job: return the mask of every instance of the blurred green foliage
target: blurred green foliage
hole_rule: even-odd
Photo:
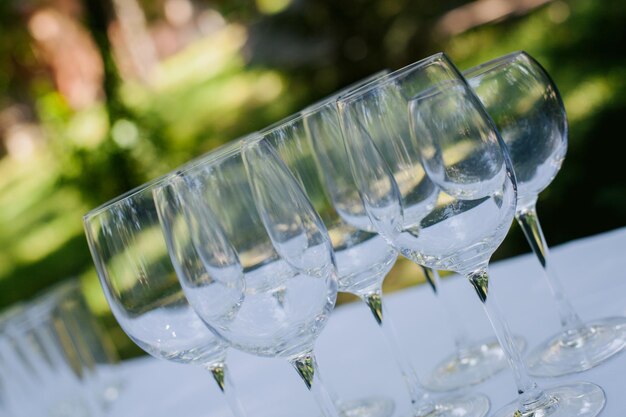
[[[36,292],[66,277],[81,275],[91,305],[108,322],[125,356],[138,352],[114,324],[102,296],[83,234],[80,217],[90,208],[169,170],[197,155],[279,119],[349,83],[384,68],[397,68],[444,49],[462,69],[515,50],[525,49],[547,68],[563,94],[570,121],[570,146],[563,170],[550,187],[540,197],[539,210],[550,245],[626,225],[626,173],[622,169],[624,150],[620,127],[626,104],[626,1],[556,0],[528,12],[506,16],[494,23],[481,24],[449,38],[439,30],[442,16],[456,8],[473,2],[465,0],[428,1],[424,0],[326,0],[198,1],[196,7],[215,7],[228,22],[219,32],[197,41],[162,62],[150,84],[119,78],[105,32],[111,16],[105,2],[83,1],[83,23],[96,42],[105,66],[103,89],[108,99],[77,111],[59,93],[26,28],[26,16],[46,1],[0,1],[0,57],[0,110],[17,103],[44,132],[45,141],[29,159],[17,159],[5,154],[0,160],[0,308],[32,297]],[[385,283],[390,290],[419,282],[418,270],[406,262],[399,262]],[[499,259],[529,250],[516,226],[496,255]],[[141,1],[148,20],[162,13],[162,1]]]

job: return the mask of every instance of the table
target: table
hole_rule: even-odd
[[[366,396],[385,396],[396,400],[396,416],[409,416],[409,401],[400,377],[379,330],[363,302],[339,306],[334,312],[316,347],[318,359],[325,382],[342,398],[350,399]],[[198,367],[170,363],[147,357],[125,362],[120,366],[125,390],[110,412],[113,417],[156,417],[232,417],[224,399],[209,373]],[[611,316],[626,315],[626,227],[606,233],[578,240],[553,248],[553,261],[561,276],[572,302],[584,320]],[[253,357],[242,352],[230,351],[228,360],[231,375],[239,391],[240,398],[250,417],[319,417],[319,411],[312,397],[290,365],[284,360]],[[558,330],[558,316],[537,261],[529,254],[494,263],[491,268],[492,286],[514,332],[525,337],[531,348]],[[452,338],[446,327],[441,310],[429,288],[423,285],[386,296],[385,300],[402,342],[420,375],[425,375],[430,368],[452,350]],[[567,381],[591,381],[603,387],[607,397],[607,404],[602,416],[612,417],[625,414],[626,406],[626,354],[621,353],[602,365],[583,373],[552,379],[537,379],[541,385],[548,386]],[[450,292],[457,301],[456,307],[471,325],[476,339],[489,337],[493,334],[479,301],[469,284],[460,276],[453,276],[442,282],[442,291]],[[481,392],[489,396],[494,411],[514,398],[516,391],[511,373],[507,369],[489,380],[467,390]]]

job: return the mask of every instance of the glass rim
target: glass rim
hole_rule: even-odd
[[[256,142],[276,131],[294,123],[318,111],[322,108],[332,103],[336,102],[338,98],[346,96],[354,90],[374,83],[382,79],[391,74],[388,69],[383,69],[365,78],[361,81],[357,81],[346,86],[322,99],[317,101],[301,110],[285,117],[271,124],[257,132],[260,137],[255,138],[250,135],[243,138],[243,142],[248,143]],[[357,85],[360,87],[353,87]]]
[[[382,79],[392,73],[389,69],[382,69],[362,79],[349,84],[346,86],[341,88],[337,91],[307,106],[299,112],[306,116],[316,112],[322,107],[335,102],[341,97],[349,95],[354,90],[356,90]]]
[[[173,170],[127,191],[109,200],[86,213],[83,217],[83,222],[87,223],[92,218],[129,199],[147,190],[157,188],[161,183],[168,182],[173,177],[189,171],[201,165],[203,165],[218,158],[224,157],[228,154],[235,153],[241,145],[241,141],[250,136],[257,135],[255,132],[233,140],[229,141],[214,149],[195,158],[194,158]]]
[[[11,305],[5,309],[0,313],[0,330],[5,330],[15,319],[21,315],[25,314],[28,308],[28,303],[19,301]]]
[[[169,183],[172,178],[177,178],[203,167],[216,165],[237,154],[241,154],[245,141],[256,138],[260,136],[259,132],[253,132],[226,143],[215,149],[201,156],[194,159],[171,173],[164,181],[165,182]]]
[[[440,61],[444,60],[450,63],[452,62],[444,52],[439,52],[407,65],[388,74],[380,78],[376,83],[372,82],[357,88],[344,96],[337,99],[337,103],[348,103],[356,99],[362,95],[369,92],[378,87],[386,85],[394,81],[401,76],[412,71],[425,67],[436,61]]]
[[[257,136],[264,137],[273,132],[293,123],[298,120],[303,119],[305,115],[303,111],[299,111],[283,118],[278,121],[273,123],[262,129],[257,132]],[[249,135],[249,136],[242,138],[242,142],[246,143],[255,139],[255,135]]]
[[[106,211],[110,208],[146,190],[167,179],[172,174],[169,172],[131,189],[105,202],[83,215],[83,221],[87,222],[94,217]]]
[[[69,294],[75,291],[80,292],[82,286],[79,278],[75,276],[71,276],[61,281],[56,283],[45,289],[40,292],[34,300],[36,302],[48,302],[52,301],[61,300],[65,298]]]
[[[250,135],[241,139],[242,146],[242,150],[244,148],[263,141],[271,134],[286,127],[294,124],[300,121],[304,122],[305,117],[310,113],[305,114],[303,111],[299,111],[288,116],[272,124],[265,128],[258,131],[256,135]]]
[[[179,176],[195,169],[201,166],[210,165],[220,160],[228,157],[238,152],[241,146],[242,140],[249,136],[253,136],[255,134],[251,134],[228,142],[210,151],[191,160],[180,167],[172,171],[169,176],[164,180],[169,180],[169,177],[174,177]]]
[[[412,97],[408,98],[407,102],[411,105],[420,101],[420,100],[431,99],[436,96],[444,92],[449,92],[456,88],[460,88],[464,90],[464,91],[471,90],[471,87],[462,79],[449,79],[438,83],[428,88],[416,95]]]
[[[521,58],[534,61],[530,55],[526,52],[522,50],[518,50],[495,58],[477,65],[473,66],[462,71],[462,75],[466,78],[466,74],[472,73],[472,75],[468,75],[470,78],[477,75],[485,72],[488,70],[492,70],[500,67],[508,63],[513,62]]]

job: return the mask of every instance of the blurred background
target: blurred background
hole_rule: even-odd
[[[104,320],[124,358],[141,354],[114,323],[101,291],[82,230],[82,216],[90,209],[217,146],[265,126],[346,85],[383,68],[395,69],[443,50],[463,69],[515,50],[526,50],[544,65],[556,81],[563,96],[570,122],[569,150],[561,173],[541,196],[538,207],[547,238],[552,245],[626,225],[626,178],[623,127],[626,103],[626,1],[620,0],[295,0],[1,0],[0,13],[0,309],[19,300],[27,300],[41,290],[69,277],[80,276],[90,306]],[[421,282],[419,272],[406,262],[399,261],[386,282],[387,291]],[[509,257],[530,250],[516,225],[495,258]]]

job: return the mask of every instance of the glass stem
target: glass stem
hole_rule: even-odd
[[[574,309],[569,300],[552,264],[548,259],[549,255],[549,250],[537,216],[535,205],[534,203],[527,208],[519,209],[516,214],[516,218],[522,229],[532,249],[543,268],[547,282],[553,297],[556,301],[562,328],[565,334],[569,338],[579,337],[580,330],[583,326],[582,321]]]
[[[205,365],[206,369],[211,373],[218,386],[224,395],[231,411],[234,417],[246,417],[246,413],[240,402],[236,389],[229,376],[225,362],[219,361],[221,362],[216,362]]]
[[[420,265],[428,282],[443,310],[449,329],[451,330],[455,345],[457,356],[463,357],[469,349],[470,341],[469,333],[458,316],[455,311],[449,297],[441,294],[440,290],[441,286],[440,277],[438,271]]]
[[[427,415],[431,413],[435,410],[435,406],[429,401],[428,396],[404,350],[400,344],[394,327],[382,302],[382,291],[379,287],[360,296],[366,304],[367,304],[379,326],[382,330],[393,357],[397,364],[407,388],[410,398],[412,404],[413,416],[417,417]],[[383,316],[387,319],[383,322]]]
[[[519,397],[520,412],[524,415],[538,409],[547,407],[550,402],[550,398],[541,390],[533,379],[529,375],[521,354],[513,338],[507,322],[501,312],[493,291],[489,292],[489,279],[487,267],[485,266],[467,274],[467,278],[473,286],[479,298],[482,302],[486,313],[498,340],[506,356],[514,376],[515,382],[517,386]]]
[[[316,360],[312,351],[309,351],[290,359],[290,362],[294,367],[304,382],[307,387],[312,393],[320,408],[323,417],[340,417],[340,413],[336,407],[332,397],[326,389],[322,381]]]

